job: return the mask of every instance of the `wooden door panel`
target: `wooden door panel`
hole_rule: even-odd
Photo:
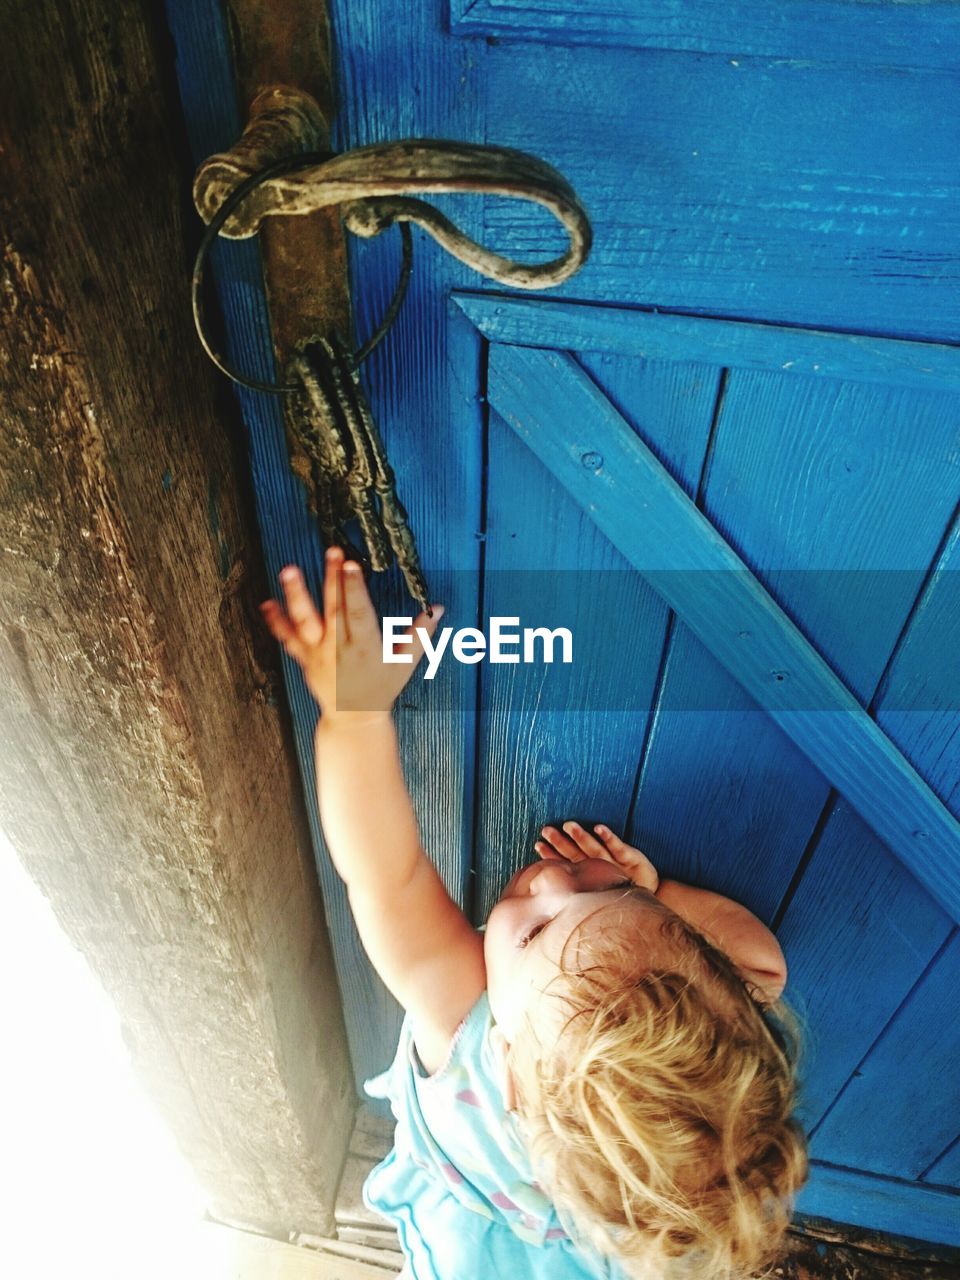
[[[814,385],[789,373],[730,370],[708,465],[702,504],[705,514],[862,704],[870,701],[960,494],[956,395],[828,380]],[[768,920],[774,916],[819,817],[829,788],[771,721],[748,713],[751,702],[681,625],[675,633],[660,695],[664,707],[724,708],[723,712],[658,717],[645,761],[633,831],[637,844],[652,839],[658,849],[680,851],[675,873],[704,881],[723,877],[726,889]],[[698,795],[697,818],[691,822],[688,796]],[[918,436],[925,441],[921,455],[914,446]]]
[[[916,983],[949,934],[952,922],[848,806],[841,802],[833,806],[777,933],[789,960],[791,989],[812,1032],[809,1059],[805,1072],[801,1114],[808,1127],[816,1124]]]
[[[908,855],[912,870],[901,867],[843,802],[824,810],[829,788],[823,781],[809,808],[807,844],[813,859],[799,877],[799,890],[790,902],[790,878],[797,850],[786,868],[773,868],[772,879],[780,875],[777,900],[787,900],[795,932],[802,907],[812,901],[815,909],[791,947],[787,929],[784,935],[792,971],[791,989],[807,1008],[814,1044],[813,1092],[827,1107],[887,1026],[895,1044],[916,1028],[897,1029],[896,1012],[922,975],[953,926],[950,918],[915,881],[913,858]],[[663,572],[663,550],[650,542],[650,530],[642,527],[650,512],[653,486],[674,485],[648,458],[643,485],[639,471],[630,471],[639,443],[632,445],[626,424],[621,424],[623,451],[618,453],[609,404],[592,382],[588,384],[571,358],[498,346],[490,353],[488,386],[492,405],[595,519],[622,552],[660,590],[656,575]],[[877,442],[877,430],[853,442],[839,430],[833,432],[831,458],[851,456],[874,477],[866,506],[888,519],[887,530],[900,531],[895,541],[878,550],[872,527],[857,523],[842,537],[841,516],[861,516],[848,502],[833,512],[832,538],[823,548],[839,546],[851,562],[916,564],[935,559],[945,527],[956,506],[955,432],[941,392],[927,400],[929,457],[923,452],[918,469],[923,488],[912,490],[906,463],[911,459],[909,425],[894,412],[898,398],[875,387],[862,387],[832,399],[847,406],[873,398],[874,413],[860,412],[853,420],[863,434],[876,419],[877,401],[882,401],[886,442]],[[876,1150],[859,1171],[838,1171],[828,1132],[813,1135],[814,1175],[802,1202],[807,1212],[821,1212],[824,1196],[853,1220],[867,1221],[890,1230],[910,1231],[927,1215],[938,1224],[928,1229],[939,1239],[952,1240],[950,1200],[931,1188],[922,1202],[869,1179],[885,1173],[905,1152]],[[867,664],[861,661],[861,697],[875,690],[909,613],[919,575],[884,572],[872,576],[868,571],[853,582],[893,584],[889,596],[899,600],[899,615],[886,624],[886,652],[872,648],[873,670],[862,673]],[[898,1178],[916,1178],[921,1158],[939,1157],[955,1121],[926,1116],[914,1120],[915,1156]],[[573,465],[589,441],[591,458],[601,453],[614,478],[590,500],[580,473]],[[956,625],[956,616],[937,611],[932,602],[933,588],[945,589],[952,576],[940,564],[916,606],[913,622],[940,617],[941,625]],[[716,824],[718,843],[730,829],[731,793],[737,778],[713,741],[711,753],[722,757],[714,776],[720,788],[727,785],[726,814],[718,804]],[[801,793],[796,774],[818,777],[805,759],[797,759],[793,777],[773,781],[785,813],[796,814]],[[696,795],[694,832],[703,830],[703,795],[675,770],[665,772],[679,797],[674,809],[691,813],[690,795]],[[690,526],[652,523],[662,535],[669,531],[706,544],[717,531],[697,522],[687,506],[686,519]],[[946,823],[942,851],[950,879],[960,846],[950,816],[929,791],[928,795]],[[782,475],[798,474],[806,481],[806,504],[818,497],[808,479],[811,473],[831,478],[837,467],[802,468],[788,455]],[[902,713],[904,697],[896,682],[897,662],[891,663],[880,694]],[[913,518],[898,503],[927,499],[939,483],[941,498],[925,511],[927,522]],[[563,411],[576,426],[561,444],[547,434],[552,420]],[[725,888],[731,852],[717,847],[708,863]],[[830,712],[796,712],[779,718],[787,732],[796,732],[800,716],[832,716]],[[943,709],[957,731],[956,686],[948,681],[944,689],[955,696]],[[907,627],[895,656],[899,659],[913,648],[914,675],[918,657]],[[699,601],[688,597],[683,604],[670,601],[683,617],[697,616]],[[782,733],[773,726],[767,759],[782,755]],[[755,468],[764,483],[776,490],[769,458]],[[622,514],[622,502],[629,493],[641,517],[633,522]],[[856,755],[863,711],[849,719],[860,719],[845,748]],[[705,646],[718,643],[700,617],[698,633]],[[914,707],[927,705],[932,693],[914,686]],[[749,468],[732,469],[726,489],[735,489]],[[846,888],[831,888],[831,872],[857,881]],[[668,713],[658,713],[653,735],[672,720]],[[897,755],[903,770],[910,767],[886,738],[886,756]],[[820,618],[830,618],[821,593],[815,596]],[[849,589],[832,603],[841,607],[852,601]],[[717,649],[730,667],[736,666],[720,640]],[[722,421],[717,425],[714,452],[722,446]],[[884,828],[868,804],[863,807],[879,830]],[[755,671],[745,680],[745,688],[757,691]],[[691,683],[704,667],[691,661]],[[940,897],[956,911],[957,905],[949,891]],[[783,619],[783,639],[797,627]],[[902,791],[905,810],[913,809],[913,799]],[[813,1122],[821,1112],[811,1112],[806,1102],[805,1118]],[[557,379],[556,397],[550,394],[549,378]],[[922,668],[932,666],[930,653],[919,661]],[[676,626],[674,646],[681,643],[681,625]],[[936,873],[923,879],[930,887],[938,881]],[[831,1049],[820,1059],[823,1041],[831,1043]],[[606,509],[602,503],[621,504],[620,511]],[[824,759],[815,750],[808,753],[820,765]],[[657,814],[669,802],[658,796]],[[906,846],[893,839],[893,844],[902,856]],[[707,493],[715,472],[708,466]],[[867,868],[858,852],[859,846],[869,858]],[[919,777],[914,777],[920,791],[928,791]],[[686,744],[688,738],[678,731],[674,737]],[[815,431],[824,429],[814,412]],[[889,1068],[878,1060],[877,1075]],[[616,481],[628,476],[629,483],[619,487]],[[691,722],[708,719],[702,711]],[[776,585],[795,585],[783,577]],[[828,766],[823,772],[829,780],[834,775]],[[800,553],[809,556],[810,547],[803,547]],[[841,482],[849,472],[842,466]],[[819,970],[809,970],[812,959]],[[844,574],[835,580],[844,586]],[[850,418],[843,424],[849,434]],[[908,1096],[899,1104],[906,1109]],[[641,804],[645,796],[641,779]],[[740,527],[730,516],[731,527]]]
[[[559,292],[567,297],[785,323],[952,341],[960,320],[960,296],[956,288],[960,226],[960,178],[954,158],[960,149],[955,71],[845,66],[841,60],[789,63],[628,48],[466,40],[453,43],[481,70],[487,139],[540,154],[567,176],[582,197],[595,227],[594,247],[586,267]],[[557,248],[546,214],[516,200],[485,201],[485,234],[501,253],[516,257]],[[954,12],[954,4],[922,7]]]
[[[631,563],[643,573],[705,644],[869,822],[928,889],[952,912],[960,915],[960,826],[874,723],[597,388],[567,355],[493,346],[487,375],[491,404],[535,450]],[[702,592],[700,579],[677,569],[710,570],[711,592]],[[604,459],[603,466],[585,468],[585,455]],[[570,422],[565,437],[555,431],[556,418]]]
[[[956,1137],[960,1110],[960,1028],[956,1016],[957,997],[960,992],[960,936],[956,930],[867,1058],[859,1066],[814,1136],[816,1154],[834,1163],[898,1177],[920,1179]],[[931,1105],[930,1080],[938,1082],[936,1105]],[[923,1063],[923,1073],[916,1071],[917,1063]]]
[[[629,837],[669,874],[732,895],[768,922],[772,920],[829,792],[828,782],[681,621],[674,627],[660,691],[660,708],[644,761]]]
[[[871,1080],[893,1076],[889,1046],[870,1054],[871,1044],[889,1027],[880,1044],[900,1046],[935,1025],[927,996],[912,991],[951,931],[951,920],[842,801],[828,805],[829,785],[740,691],[739,699],[721,686],[733,683],[724,670],[716,674],[717,687],[727,695],[725,720],[702,710],[700,677],[712,658],[680,622],[675,623],[650,742],[663,732],[682,753],[701,724],[713,723],[714,740],[691,755],[719,755],[713,825],[703,819],[713,797],[691,782],[697,772],[672,759],[650,808],[658,820],[671,811],[684,815],[691,841],[716,839],[697,869],[724,889],[740,871],[731,809],[745,810],[744,845],[757,807],[716,738],[737,722],[744,751],[756,750],[757,770],[781,805],[772,832],[803,810],[803,778],[813,780],[806,824],[770,906],[786,899],[794,935],[804,906],[815,908],[789,949],[794,993],[808,1015],[814,1047],[813,1104],[804,1113],[811,1124],[836,1097],[866,1054]],[[953,395],[902,396],[896,388],[823,387],[824,396],[800,400],[810,417],[809,437],[821,451],[817,466],[796,460],[803,451],[803,417],[778,470],[767,442],[754,466],[759,496],[744,482],[751,469],[723,459],[725,418],[716,422],[704,489],[705,507],[716,482],[724,497],[752,498],[760,515],[772,488],[774,511],[822,512],[817,543],[803,527],[798,550],[760,530],[757,544],[778,556],[833,566],[823,585],[816,575],[765,571],[773,593],[781,591],[803,624],[803,585],[813,583],[815,628],[828,634],[847,662],[846,674],[864,701],[879,688],[879,706],[889,699],[902,730],[905,705],[928,710],[939,692],[947,724],[934,736],[939,763],[959,726],[956,679],[925,689],[916,675],[932,667],[930,644],[943,653],[944,629],[957,625],[957,614],[937,605],[935,588],[952,589],[952,578],[942,562],[916,601],[925,574],[906,570],[844,573],[837,565],[924,566],[935,560],[958,498]],[[655,587],[658,578],[644,560],[658,555],[641,523],[650,506],[642,486],[633,490],[638,525],[604,511],[602,500],[623,504],[627,489],[586,502],[579,476],[543,434],[549,420],[548,365],[560,383],[555,400],[578,424],[567,450],[572,459],[589,439],[597,451],[628,469],[627,456],[617,456],[609,433],[589,413],[603,414],[595,390],[578,401],[575,387],[583,381],[571,362],[533,351],[527,359],[503,346],[490,352],[490,402],[551,468]],[[868,1203],[877,1223],[905,1229],[892,1200],[862,1180],[872,1173],[917,1179],[940,1156],[953,1135],[956,1119],[914,1115],[912,1156],[901,1138],[884,1147],[885,1129],[874,1125],[872,1153],[847,1189],[847,1206]],[[828,1127],[813,1136],[817,1172],[806,1202],[816,1206],[824,1181],[836,1182],[835,1163],[848,1163]],[[667,694],[670,661],[685,648],[689,710],[683,713]],[[869,646],[841,644],[847,609],[873,630]],[[690,854],[668,830],[661,849],[641,840],[651,853],[664,854],[670,870]],[[845,486],[850,455],[869,478],[856,505]],[[804,852],[813,859],[798,875],[799,888],[790,902],[792,868]],[[898,1008],[913,992],[916,1018],[899,1027]],[[837,1132],[863,1092],[838,1102]],[[825,402],[842,411],[828,432],[822,419]],[[649,798],[642,777],[636,830],[644,831],[643,805]],[[923,1211],[943,1216],[949,1201],[933,1197]],[[744,878],[744,898],[762,875],[762,864]],[[750,532],[750,520],[739,521],[727,510],[728,528]],[[925,442],[913,477],[909,470],[918,437]],[[926,629],[926,657],[910,641]],[[912,1108],[909,1088],[896,1104],[904,1114]],[[954,839],[944,850],[955,866],[959,846]],[[742,404],[741,421],[749,421],[750,399]],[[785,752],[793,767],[776,773]],[[844,884],[854,866],[857,886]]]
[[[737,465],[736,436],[720,415],[705,490],[708,507],[712,486],[739,499],[741,510],[752,500],[754,533],[761,555],[796,564],[818,563],[834,570],[826,575],[768,570],[761,575],[784,593],[794,615],[802,617],[802,586],[813,585],[818,627],[844,655],[842,622],[851,611],[885,634],[855,664],[848,658],[847,679],[859,675],[864,699],[875,688],[914,598],[920,577],[907,571],[840,573],[837,566],[929,563],[956,500],[954,397],[945,393],[906,397],[877,385],[833,386],[795,403],[794,423],[778,469],[768,433],[749,434],[751,400],[744,396],[732,421],[744,423],[739,438],[754,446],[752,493],[748,467]],[[787,891],[794,868],[814,833],[830,788],[681,623],[676,626],[660,693],[663,706],[650,740],[670,739],[669,765],[652,770],[648,751],[633,834],[668,870],[737,894],[770,917]],[[823,948],[824,930],[833,938],[823,902],[816,908],[824,924],[808,931],[821,969],[799,993],[810,991],[812,1030],[828,1045],[817,1073],[815,1099],[823,1092],[822,1106],[807,1114],[814,1121],[905,996],[944,937],[950,922],[884,853],[883,860],[900,889],[900,920],[893,937],[875,923],[873,965],[855,928],[831,948]],[[779,547],[761,521],[772,493],[774,510],[795,511],[799,549],[781,535]],[[846,956],[847,942],[856,947],[858,994],[853,1010],[837,1008],[830,995],[850,1003],[850,973],[832,957]],[[856,847],[856,832],[849,829],[821,855],[830,869],[844,862],[843,849]],[[850,502],[846,457],[871,478],[858,503]],[[929,452],[911,477],[907,468],[919,426]],[[915,518],[918,482],[927,496],[940,484],[940,502],[924,504],[925,522]],[[777,842],[794,832],[787,865],[777,866]],[[803,519],[809,508],[823,514],[814,543]],[[740,523],[727,511],[729,528],[747,528],[740,548],[749,550],[750,519]],[[682,662],[687,679],[673,686],[670,663]],[[726,711],[702,712],[706,684],[710,704]],[[870,592],[887,589],[882,611]],[[806,889],[797,899],[793,918],[805,901]],[[771,810],[762,823],[764,800]],[[827,407],[835,418],[824,424]]]
[[[802,878],[780,924],[779,937],[790,956],[793,983],[804,994],[807,1016],[818,1031],[806,1074],[804,1110],[808,1123],[815,1125],[886,1027],[891,999],[899,1007],[947,937],[952,923],[841,799],[834,802]],[[960,525],[955,525],[876,698],[876,720],[952,812],[960,814],[960,728],[957,659],[960,649],[960,584],[956,567],[960,562]]]
[[[555,163],[579,191],[595,223],[595,247],[587,267],[548,300],[482,294],[479,279],[418,234],[414,283],[397,325],[363,373],[437,597],[460,626],[498,611],[509,570],[576,564],[606,573],[605,606],[628,614],[637,637],[627,656],[638,699],[658,708],[576,716],[546,704],[525,667],[506,683],[448,662],[431,686],[412,685],[397,714],[405,762],[426,843],[453,892],[482,916],[501,874],[513,869],[546,809],[628,821],[638,768],[644,766],[635,828],[677,867],[742,895],[772,917],[783,902],[782,935],[819,1039],[811,1059],[812,1106],[818,1118],[838,1099],[815,1138],[824,1161],[839,1157],[841,1120],[860,1106],[856,1067],[884,1088],[898,1044],[923,1032],[937,967],[923,976],[960,910],[957,825],[958,745],[957,625],[941,575],[913,612],[906,578],[872,589],[793,582],[782,571],[835,546],[855,565],[927,567],[948,524],[956,464],[948,426],[960,380],[955,347],[871,335],[954,339],[958,328],[956,41],[960,5],[794,4],[771,24],[768,5],[739,0],[732,10],[691,0],[659,4],[453,0],[449,27],[444,7],[339,2],[332,6],[340,103],[335,146],[431,134],[519,146]],[[914,1151],[876,1141],[861,1157],[876,1172],[907,1161],[897,1178],[820,1163],[801,1204],[805,1211],[944,1241],[955,1239],[960,1147],[939,1151],[920,1182],[905,1183],[945,1134],[917,1121]],[[322,845],[312,794],[312,706],[288,665],[299,752],[358,1079],[385,1065],[394,1047],[398,1012],[371,977]],[[277,415],[245,399],[268,562],[298,557],[315,575],[318,545],[298,495],[284,489]],[[560,244],[545,215],[516,201],[438,199],[471,236],[515,257],[540,259]],[[398,261],[394,236],[350,248],[358,331],[368,333],[392,290]],[[721,594],[734,631],[696,590],[656,592],[655,573],[672,569],[670,528],[678,532],[692,570],[734,565],[738,548],[757,576],[733,571]],[[251,260],[220,285],[247,330],[260,330],[259,359],[269,348]],[[783,709],[772,672],[786,650],[790,676],[838,709],[817,715]],[[238,132],[233,103],[201,103],[207,151],[230,144]],[[769,663],[744,664],[735,632],[742,614],[762,633]],[[614,692],[624,670],[608,657],[588,687],[566,686],[571,699]],[[393,579],[377,584],[378,604],[394,613],[408,605]],[[767,607],[764,583],[801,630]],[[689,510],[710,453],[700,512]],[[835,780],[877,834],[823,780]],[[874,697],[876,724],[857,705]],[[856,695],[846,702],[831,666]]]
[[[584,515],[497,417],[491,414],[487,539],[483,599],[485,628],[491,616],[519,616],[523,625],[568,626],[573,629],[577,662],[572,669],[539,666],[487,667],[480,671],[481,691],[475,865],[479,883],[478,922],[485,919],[509,875],[536,856],[533,844],[543,823],[571,818],[605,820],[618,829],[624,825],[635,776],[639,742],[644,740],[668,614],[660,598],[633,573]],[[619,687],[609,637],[603,633],[602,618],[615,612],[637,638],[631,654],[629,690]],[[518,575],[510,572],[518,547],[528,547],[540,567]],[[548,550],[555,552],[557,568],[551,571],[546,564]],[[619,708],[599,714],[585,709],[594,705]],[[576,553],[580,568],[565,568]]]
[[[474,856],[481,894],[477,919],[485,918],[505,879],[529,856],[541,824],[571,816],[607,822],[615,831],[625,828],[662,653],[669,612],[658,596],[636,573],[530,451],[499,418],[492,413],[488,454],[483,601],[485,617],[522,615],[538,625],[569,625],[576,636],[576,664],[570,671],[532,667],[484,667],[480,672],[482,697],[478,803],[478,843]],[[659,457],[688,493],[694,493],[701,473],[720,372],[697,364],[637,360],[591,353],[584,362],[631,423],[650,437]],[[520,579],[510,572],[522,564]]]

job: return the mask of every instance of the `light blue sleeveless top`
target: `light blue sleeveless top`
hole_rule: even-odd
[[[489,1034],[493,1022],[485,992],[458,1028],[445,1064],[433,1076],[426,1074],[416,1053],[409,1017],[404,1019],[395,1058],[389,1069],[364,1085],[369,1096],[388,1100],[397,1121],[394,1148],[369,1176],[362,1191],[367,1206],[395,1223],[409,1269],[416,1280],[465,1280],[521,1277],[525,1280],[617,1280],[621,1273],[613,1264],[574,1245],[551,1203],[536,1182],[514,1118],[505,1108],[497,1080]]]

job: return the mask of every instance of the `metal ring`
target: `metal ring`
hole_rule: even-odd
[[[193,316],[197,333],[205,352],[217,368],[231,380],[249,389],[276,395],[301,391],[300,384],[266,383],[253,378],[233,368],[209,341],[205,331],[202,292],[203,274],[210,249],[229,217],[252,191],[270,179],[321,164],[333,157],[336,153],[311,152],[278,161],[260,170],[239,184],[223,202],[206,228],[198,249],[194,264],[191,287]],[[397,287],[381,322],[364,345],[350,356],[355,367],[366,359],[383,337],[396,317],[404,298],[412,268],[412,236],[408,222],[399,222],[402,241],[402,261]]]

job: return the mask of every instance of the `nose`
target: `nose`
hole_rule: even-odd
[[[532,895],[547,893],[571,893],[575,891],[575,886],[573,876],[565,863],[553,861],[545,861],[530,882],[528,891]]]

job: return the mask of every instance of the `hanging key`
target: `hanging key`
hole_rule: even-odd
[[[287,368],[287,381],[299,380],[302,390],[289,398],[287,410],[288,427],[300,448],[314,465],[314,490],[319,497],[315,509],[326,546],[346,541],[343,525],[352,516],[358,520],[367,548],[370,568],[378,572],[388,569],[395,558],[410,592],[424,610],[429,610],[427,586],[405,511],[397,495],[394,478],[380,435],[362,389],[353,356],[336,333],[328,338],[313,339],[299,345]]]

